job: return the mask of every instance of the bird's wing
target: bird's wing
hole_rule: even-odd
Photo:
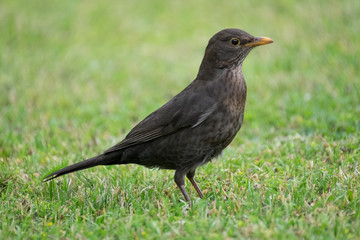
[[[196,127],[206,120],[217,107],[217,103],[216,100],[206,95],[187,92],[187,94],[184,92],[176,96],[163,106],[151,114],[133,128],[124,140],[115,145],[104,152],[105,154],[126,148],[127,147],[150,141],[157,138],[173,133],[183,128],[192,127],[192,128]]]

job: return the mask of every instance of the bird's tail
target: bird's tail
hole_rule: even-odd
[[[53,179],[66,174],[77,171],[89,168],[100,165],[111,165],[112,163],[107,161],[106,158],[107,158],[106,155],[102,155],[104,154],[97,156],[96,156],[83,161],[77,163],[66,167],[57,171],[56,171],[45,177],[44,177],[43,181],[45,182]]]

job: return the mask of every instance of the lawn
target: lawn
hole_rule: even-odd
[[[166,1],[47,1],[5,0],[0,3],[0,239],[197,239],[360,239],[360,90],[359,79],[360,33],[360,0],[340,1],[335,0],[303,1]],[[47,183],[42,183],[42,178],[56,169],[102,152],[123,138],[133,126],[184,88],[195,78],[209,38],[221,29],[230,27],[240,28],[254,35],[271,37],[276,42],[256,49],[245,60],[243,71],[248,87],[248,95],[244,123],[236,138],[219,158],[198,169],[196,178],[206,197],[200,200],[188,181],[186,187],[194,205],[190,209],[173,180],[173,171],[151,170],[135,165],[99,167],[67,175]]]

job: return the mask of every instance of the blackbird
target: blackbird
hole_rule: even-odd
[[[54,172],[43,179],[47,181],[72,172],[100,165],[129,164],[136,164],[151,168],[168,169],[175,170],[174,180],[187,201],[191,204],[190,198],[184,187],[185,175],[194,187],[200,198],[204,197],[194,178],[196,169],[220,154],[224,148],[228,146],[239,130],[243,122],[247,89],[242,70],[242,64],[245,58],[252,49],[257,46],[272,43],[272,39],[265,37],[255,37],[240,29],[225,29],[215,34],[210,40],[205,51],[205,55],[201,63],[197,76],[193,82],[164,105],[152,113],[134,127],[123,140],[99,155],[77,163]]]

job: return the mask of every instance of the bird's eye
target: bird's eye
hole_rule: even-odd
[[[230,41],[232,45],[236,46],[240,44],[240,40],[237,38],[232,38]]]

